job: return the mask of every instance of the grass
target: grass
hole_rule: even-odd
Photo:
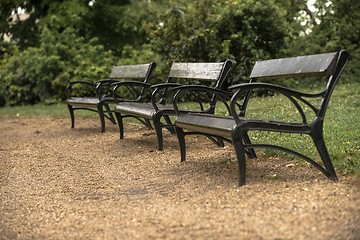
[[[341,171],[344,174],[355,174],[360,176],[360,122],[358,119],[360,115],[360,100],[359,96],[360,88],[360,83],[355,83],[351,84],[340,84],[336,87],[329,105],[325,121],[324,132],[325,140],[334,165],[337,171]],[[318,156],[311,139],[305,136],[283,134],[253,132],[250,136],[253,142],[265,142],[279,145],[290,148],[310,156],[318,160]],[[5,116],[9,117],[18,116],[44,116],[69,117],[69,113],[65,104],[49,105],[38,104],[33,106],[27,106],[5,107],[0,108],[0,116]],[[253,102],[249,105],[249,109],[248,113],[252,113],[255,115],[267,113],[267,117],[276,119],[282,116],[293,118],[296,114],[291,110],[290,105],[284,105],[284,99],[278,96],[269,97],[255,98]],[[89,111],[77,111],[76,117],[88,118],[97,117],[97,114]],[[287,154],[270,150],[266,150],[267,154],[283,156]],[[226,109],[220,108],[218,111],[223,113]]]

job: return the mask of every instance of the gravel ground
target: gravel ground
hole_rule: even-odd
[[[261,155],[255,160],[248,160],[248,185],[238,188],[237,165],[232,147],[218,148],[201,137],[189,136],[187,161],[181,164],[176,136],[165,133],[165,148],[163,152],[156,151],[156,138],[153,132],[139,125],[126,125],[126,135],[124,140],[119,140],[117,126],[108,126],[106,133],[100,134],[98,119],[78,119],[75,129],[71,129],[69,118],[12,118],[0,117],[0,239],[342,239],[360,239],[360,180],[350,176],[339,176],[339,182],[333,183],[315,169],[301,162]]]

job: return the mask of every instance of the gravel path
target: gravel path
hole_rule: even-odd
[[[237,165],[232,147],[220,149],[201,137],[189,137],[187,161],[181,164],[176,137],[166,133],[164,152],[156,151],[156,139],[154,133],[138,125],[126,125],[126,140],[119,140],[117,126],[108,126],[106,133],[100,134],[98,119],[79,120],[74,129],[70,129],[70,120],[66,118],[0,118],[0,239],[342,239],[360,239],[360,180],[349,176],[340,176],[337,183],[331,182],[316,170],[301,162],[269,157],[262,155],[256,160],[249,160],[247,185],[241,188],[237,187]]]

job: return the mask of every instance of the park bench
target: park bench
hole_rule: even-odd
[[[163,151],[163,136],[162,129],[168,129],[171,133],[175,133],[173,119],[170,118],[176,115],[171,102],[175,93],[172,89],[175,87],[194,83],[206,85],[206,82],[216,89],[221,89],[222,86],[231,68],[231,61],[228,60],[223,62],[203,63],[188,63],[174,62],[171,67],[167,79],[164,83],[157,84],[148,88],[152,91],[150,102],[140,102],[118,101],[115,96],[116,105],[114,110],[116,115],[120,133],[120,139],[124,139],[124,127],[123,118],[132,117],[139,120],[142,119],[146,121],[146,123],[152,122],[154,128],[157,136],[158,150]],[[216,103],[216,95],[208,96],[209,106],[203,111],[210,114],[213,113]],[[118,86],[122,86],[120,84],[115,84],[114,92]]]
[[[132,80],[147,83],[149,80],[157,64],[153,62],[152,63],[144,64],[127,65],[113,66],[110,75],[109,79],[102,79],[95,82],[81,81],[73,81],[68,83],[66,90],[68,98],[67,103],[71,119],[71,128],[74,128],[75,117],[73,112],[76,110],[87,110],[96,112],[99,114],[101,126],[101,132],[105,132],[105,118],[109,119],[113,124],[117,124],[110,108],[110,104],[114,104],[114,99],[112,96],[113,83],[131,79]],[[142,101],[142,97],[139,95],[137,101]]]
[[[185,136],[191,134],[201,134],[215,136],[233,144],[237,157],[239,172],[239,186],[244,185],[246,181],[246,154],[251,158],[257,157],[253,148],[271,148],[287,152],[303,159],[318,169],[329,179],[338,180],[324,141],[323,132],[324,119],[330,97],[339,78],[349,59],[349,54],[345,51],[261,61],[257,61],[252,70],[249,83],[238,84],[230,87],[233,92],[231,95],[227,92],[211,90],[212,94],[217,94],[218,98],[227,107],[228,115],[221,114],[213,115],[198,113],[188,113],[184,114],[180,111],[179,101],[187,91],[201,91],[205,89],[194,86],[179,88],[174,98],[174,108],[178,116],[175,123],[181,154],[181,161],[185,161],[186,153]],[[297,113],[298,120],[285,120],[269,119],[261,117],[248,117],[248,105],[256,91],[265,89],[284,96],[293,107],[292,113]],[[298,151],[274,144],[263,143],[259,144],[252,143],[249,136],[252,131],[256,131],[260,134],[267,132],[277,132],[290,134],[300,134],[301,140],[305,136],[310,136],[322,161],[322,164]],[[295,90],[293,88],[285,87],[281,84],[272,84],[263,81],[279,81],[279,79],[284,83],[292,79],[298,81],[314,81],[313,77],[324,84],[322,89],[314,93]],[[269,104],[274,105],[275,101]]]

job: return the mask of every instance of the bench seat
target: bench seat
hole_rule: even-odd
[[[129,102],[119,102],[115,107],[115,112],[120,112],[125,115],[128,114],[142,118],[151,118],[155,115],[157,111],[155,110],[153,105],[150,103]],[[168,106],[160,104],[157,105],[160,111],[172,111],[173,109]]]
[[[180,115],[176,120],[176,126],[180,128],[184,128],[195,132],[199,132],[215,136],[223,136],[231,139],[232,129],[237,126],[237,124],[232,116],[223,116],[210,114],[192,113],[188,114]],[[269,128],[279,128],[279,131],[287,132],[289,131],[296,132],[309,133],[311,129],[310,125],[299,123],[294,123],[288,122],[247,118],[240,118],[240,123],[243,119],[244,124],[248,124],[247,128],[253,130],[264,130]]]

